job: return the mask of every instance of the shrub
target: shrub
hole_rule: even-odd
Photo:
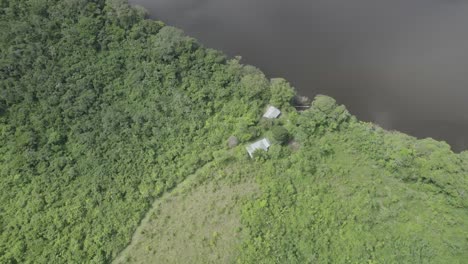
[[[272,128],[272,135],[274,140],[280,144],[284,144],[288,142],[290,136],[289,133],[284,127],[280,126],[276,126]]]

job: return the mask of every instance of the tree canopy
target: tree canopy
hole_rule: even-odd
[[[447,144],[429,139],[419,140],[403,134],[385,131],[377,126],[356,120],[345,108],[327,96],[317,96],[309,109],[299,113],[290,105],[296,92],[284,79],[268,80],[260,70],[240,63],[238,58],[231,59],[218,51],[206,48],[180,30],[145,18],[145,10],[129,7],[125,0],[1,0],[0,8],[0,263],[110,263],[129,242],[134,231],[153,201],[182,182],[189,175],[211,162],[218,165],[255,163],[251,177],[259,182],[262,194],[244,203],[242,209],[242,223],[248,235],[242,243],[238,258],[239,263],[345,263],[398,263],[429,262],[463,263],[468,256],[468,198],[468,161],[466,153],[454,154]],[[251,141],[272,133],[280,143],[292,138],[297,146],[275,144],[258,159],[249,159],[244,146]],[[261,122],[261,115],[270,103],[282,108],[282,116],[269,125]],[[229,149],[225,141],[232,136],[239,140]]]

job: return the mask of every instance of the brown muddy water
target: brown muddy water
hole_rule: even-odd
[[[231,56],[242,55],[243,63],[255,65],[271,77],[283,77],[289,80],[299,93],[311,97],[320,93],[334,97],[360,119],[377,123],[385,128],[398,130],[420,138],[429,137],[448,142],[456,152],[468,148],[468,2],[459,0],[260,0],[130,0],[130,4],[142,5],[149,11],[150,17],[180,28],[206,46],[221,50]]]

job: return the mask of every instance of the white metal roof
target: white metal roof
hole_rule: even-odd
[[[273,118],[277,118],[281,113],[281,111],[275,107],[273,106],[269,106],[267,110],[263,116],[263,117],[271,119]]]
[[[260,140],[253,143],[246,147],[247,150],[251,158],[253,158],[253,153],[258,149],[262,149],[265,151],[267,151],[271,144],[268,139],[264,138]]]

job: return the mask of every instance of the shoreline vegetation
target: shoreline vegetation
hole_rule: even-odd
[[[151,247],[143,254],[140,247],[128,254],[159,261],[179,263],[195,252],[180,252],[180,246],[200,243],[200,262],[211,263],[463,263],[468,257],[468,152],[453,153],[448,144],[430,139],[419,139],[394,131],[387,131],[374,124],[359,121],[333,99],[323,95],[316,96],[307,109],[298,112],[294,106],[309,104],[305,98],[300,99],[287,81],[280,78],[269,79],[256,67],[241,64],[238,58],[228,58],[221,52],[206,48],[180,30],[147,18],[144,9],[130,7],[125,0],[31,0],[25,1],[5,0],[0,3],[0,202],[0,263],[111,263],[130,242],[138,226],[155,201],[184,184],[190,185],[187,195],[178,196],[176,204],[165,200],[160,213],[171,220],[147,223],[148,235],[142,234],[143,243],[165,242]],[[244,149],[247,144],[263,136],[274,139],[268,151],[256,151],[252,160]],[[261,117],[268,104],[276,106],[283,112],[277,120],[266,120]],[[222,221],[232,213],[237,222],[218,226],[203,218]],[[185,181],[195,173],[198,180],[189,184]],[[223,252],[229,252],[230,259],[222,259]],[[179,223],[202,223],[191,227]],[[165,250],[154,253],[156,246]]]

